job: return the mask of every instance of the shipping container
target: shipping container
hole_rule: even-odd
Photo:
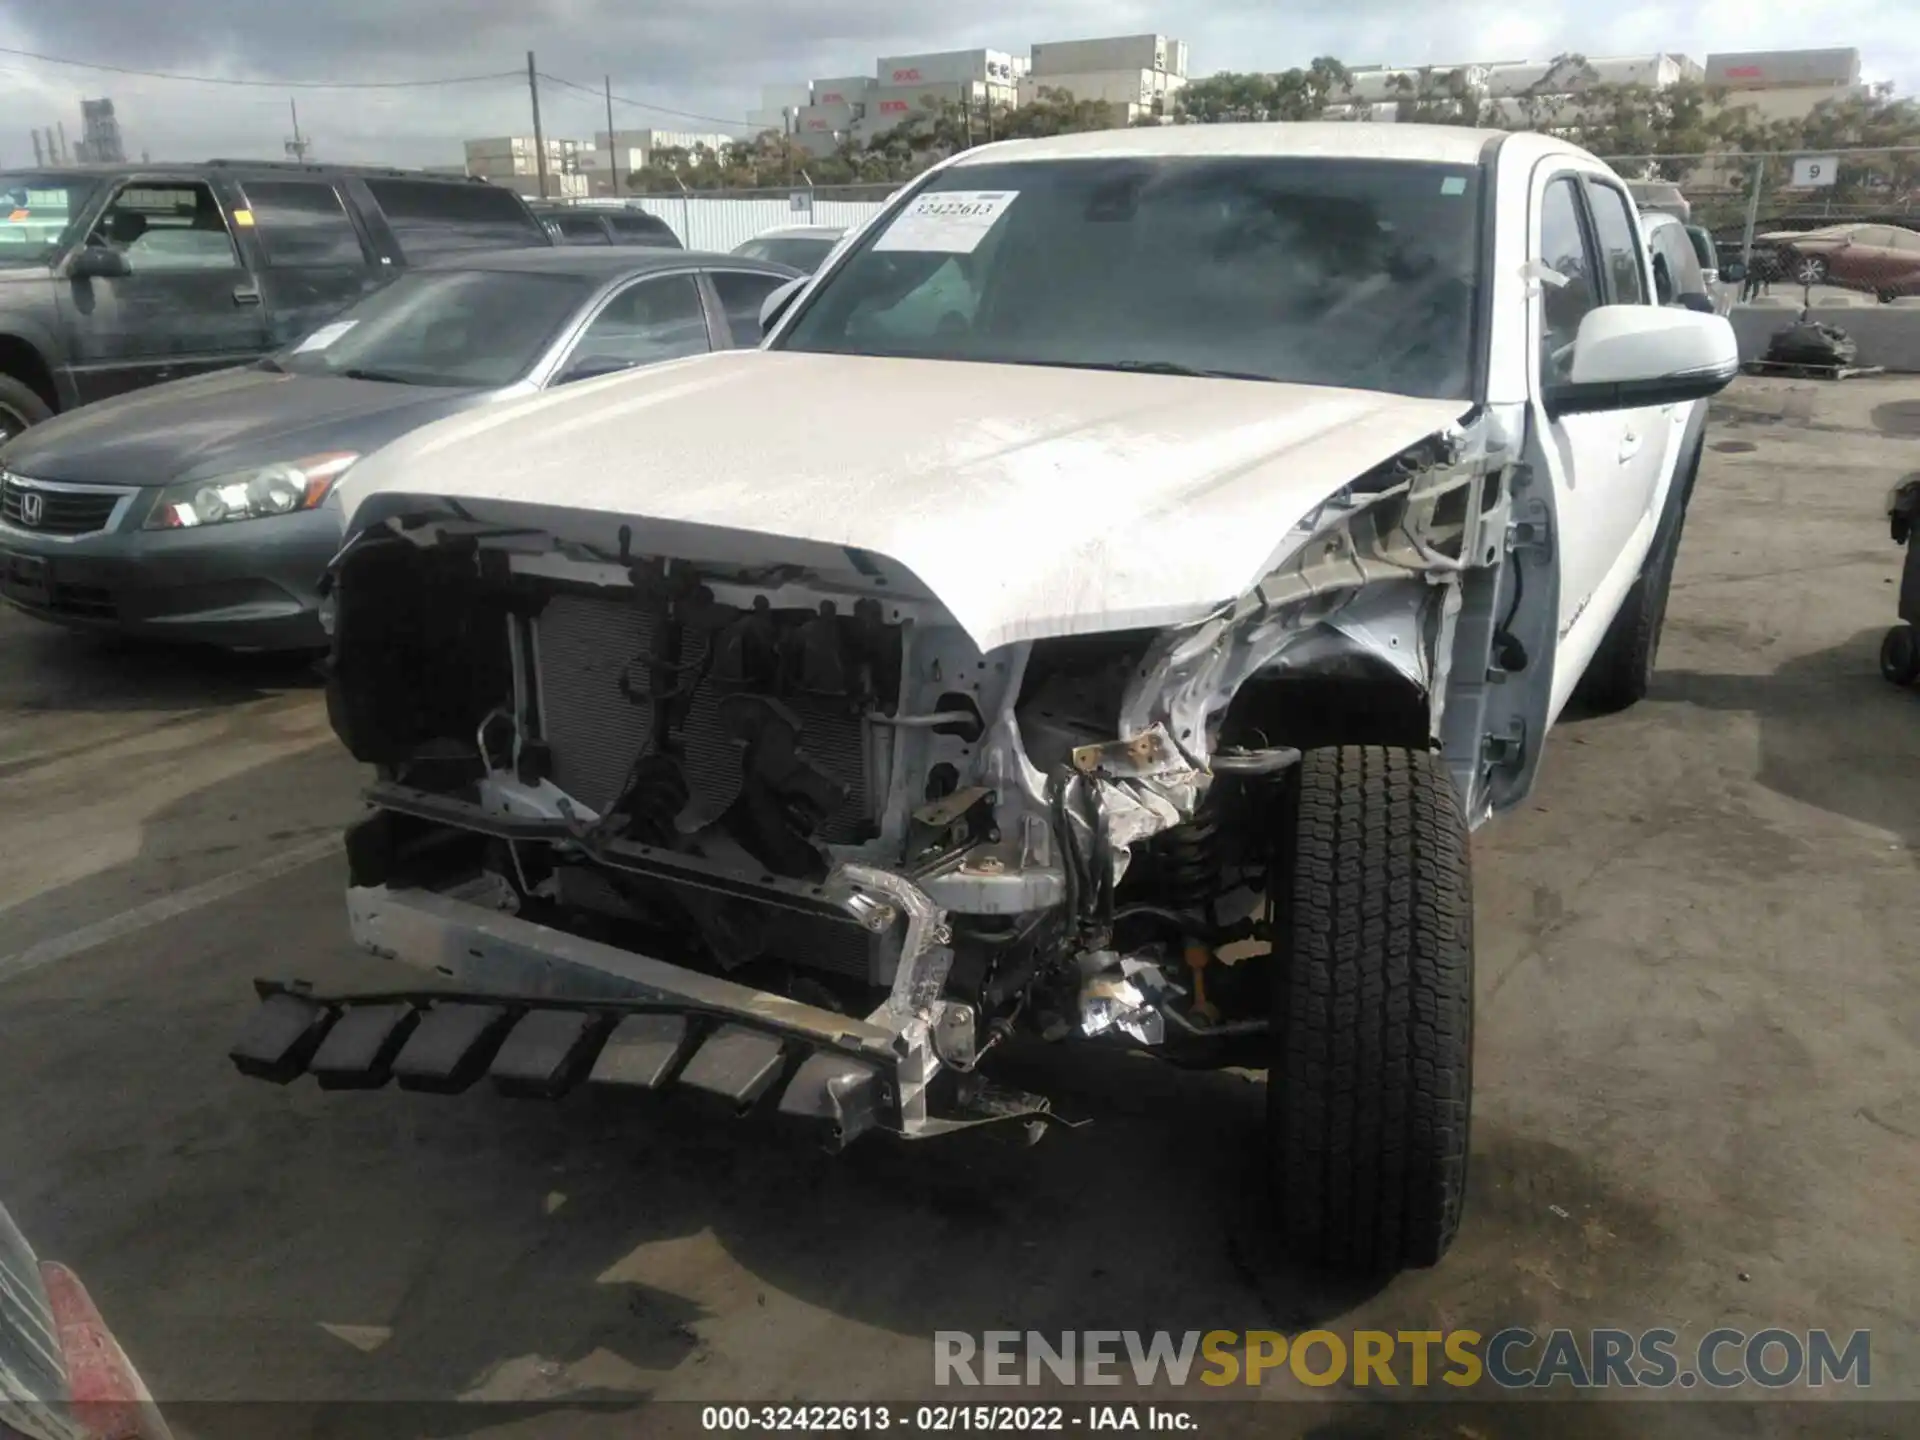
[[[854,104],[818,104],[800,109],[796,115],[796,130],[800,132],[838,132],[848,130],[861,115],[864,107]]]
[[[1367,104],[1416,98],[1422,93],[1445,94],[1456,80],[1472,93],[1484,93],[1489,80],[1485,67],[1464,67],[1399,68],[1377,67],[1351,72],[1349,80],[1339,93],[1342,100]]]
[[[1179,44],[1159,35],[1137,35],[1121,37],[1037,43],[1031,47],[1031,72],[1034,76],[1101,73],[1135,69],[1169,70],[1170,48]]]
[[[1814,86],[1849,87],[1860,84],[1860,61],[1858,49],[1836,49],[1716,53],[1707,55],[1705,80],[1710,85],[1735,89]]]
[[[880,57],[876,66],[876,88],[895,88],[903,86],[979,81],[1009,85],[1016,79],[1011,53],[982,49],[930,54]]]
[[[624,174],[643,168],[648,164],[649,151],[637,148],[627,147],[610,152],[602,148],[581,153],[578,163],[583,171],[604,174],[614,165]]]
[[[1546,94],[1577,93],[1596,85],[1664,88],[1686,77],[1694,67],[1682,57],[1662,54],[1588,58],[1583,67],[1577,62],[1560,60],[1500,63],[1486,67],[1486,93],[1498,97]]]
[[[861,104],[876,82],[873,76],[853,76],[849,77],[814,80],[812,88],[813,94],[812,104],[817,107]]]
[[[1031,76],[1019,81],[1019,104],[1032,104],[1042,90],[1063,91],[1078,100],[1094,100],[1152,106],[1155,98],[1167,94],[1169,77],[1163,72],[1141,69],[1110,72]]]
[[[761,93],[760,110],[774,112],[807,105],[812,103],[811,87],[805,83],[763,86]]]

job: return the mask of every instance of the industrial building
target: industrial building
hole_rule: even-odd
[[[529,197],[540,197],[540,143],[530,136],[508,136],[467,140],[464,146],[467,173],[510,187]],[[587,147],[577,140],[546,137],[545,194],[547,198],[584,198],[591,194],[591,183],[580,162]]]
[[[83,137],[75,148],[76,158],[83,164],[111,165],[124,163],[127,158],[113,101],[107,98],[81,101]]]
[[[804,147],[825,154],[849,139],[860,143],[885,133],[915,116],[956,104],[985,118],[996,110],[1032,102],[1044,88],[1111,105],[1114,124],[1126,124],[1145,114],[1166,113],[1170,96],[1186,83],[1187,44],[1157,34],[1036,43],[1030,57],[992,48],[877,57],[872,73],[816,79],[809,84],[764,87],[759,108],[748,113],[748,123],[792,135]]]
[[[127,156],[113,100],[106,98],[81,101],[81,139],[69,145],[64,124],[29,131],[36,164],[55,165],[67,164],[106,165],[126,163]]]
[[[703,152],[718,153],[736,138],[715,132],[697,132],[651,128],[594,131],[593,147],[579,152],[576,166],[589,182],[589,193],[601,196],[624,192],[627,177],[649,165],[660,151],[678,151],[697,156]]]
[[[1727,90],[1724,106],[1752,108],[1762,120],[1802,119],[1821,103],[1859,97],[1867,92],[1861,81],[1859,52],[1855,49],[1719,53],[1709,54],[1705,67],[1706,84]]]
[[[1063,92],[1076,100],[1103,102],[1110,107],[1112,123],[1122,127],[1147,116],[1169,114],[1173,97],[1187,83],[1188,43],[1151,34],[1111,38],[1037,43],[1032,45],[1029,72],[1018,85],[1018,104],[1032,103],[1044,91]]]
[[[1704,66],[1682,55],[1663,53],[1589,58],[1581,65],[1562,60],[1529,60],[1402,67],[1375,65],[1350,67],[1349,79],[1338,100],[1323,112],[1327,119],[1398,121],[1409,102],[1444,107],[1452,93],[1477,106],[1482,122],[1491,126],[1525,126],[1543,123],[1579,127],[1581,93],[1602,86],[1641,86],[1657,90],[1688,80],[1728,91],[1722,103],[1727,108],[1751,108],[1768,120],[1803,118],[1822,102],[1861,94],[1857,49],[1710,54]]]

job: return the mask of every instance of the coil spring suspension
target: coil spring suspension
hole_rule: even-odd
[[[1178,910],[1205,913],[1222,886],[1223,864],[1220,820],[1212,814],[1204,812],[1191,821],[1167,830],[1160,839],[1160,886],[1167,904]]]

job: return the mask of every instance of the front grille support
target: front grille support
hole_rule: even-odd
[[[106,531],[118,524],[138,492],[136,487],[83,484],[37,480],[0,470],[0,527],[38,538],[69,541]]]

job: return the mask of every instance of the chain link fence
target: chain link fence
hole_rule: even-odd
[[[1721,152],[1602,157],[1629,180],[1672,182],[1678,189],[1688,221],[1711,233],[1723,264],[1738,259],[1748,268],[1742,299],[1751,299],[1782,285],[1802,288],[1806,304],[1820,299],[1815,290],[1846,292],[1886,302],[1920,296],[1920,146],[1837,146],[1825,149],[1755,153]]]

